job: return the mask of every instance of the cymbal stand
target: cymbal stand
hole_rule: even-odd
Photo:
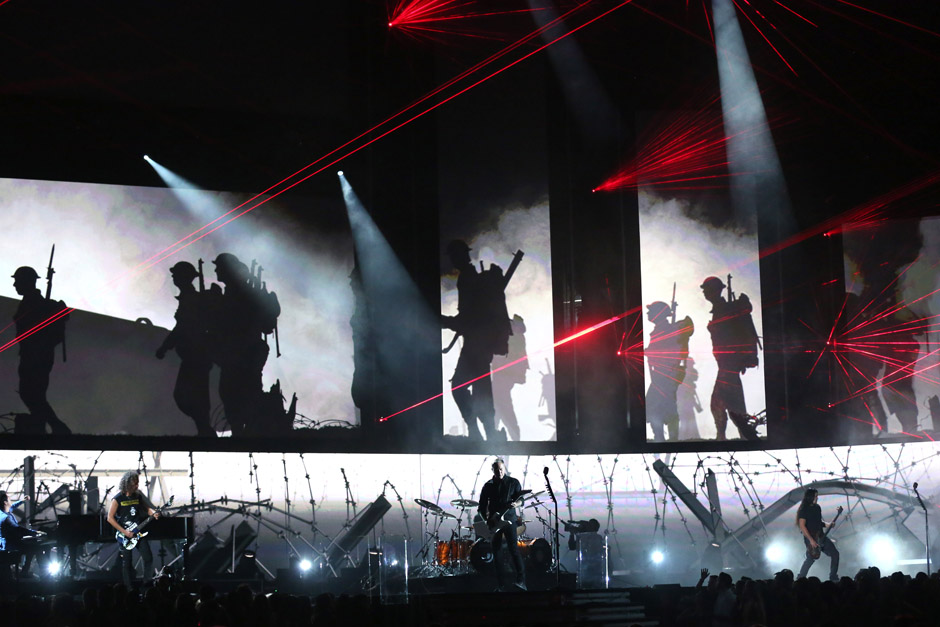
[[[317,505],[313,493],[310,475],[306,465],[303,453],[300,453],[299,456],[301,463],[304,469],[305,477],[307,483],[309,496],[309,503],[311,506],[311,520],[310,524],[313,535],[313,539],[312,541],[315,545],[319,531],[316,524],[316,513]]]
[[[284,485],[285,492],[284,496],[285,502],[285,523],[289,533],[291,530],[290,526],[291,516],[290,512],[291,506],[289,480],[286,462],[286,454],[282,454],[282,461]]]
[[[344,531],[351,525],[351,521],[357,517],[357,505],[353,497],[348,479],[345,472],[344,468],[340,468],[344,480],[346,496],[346,517],[347,521],[343,528]],[[350,508],[352,511],[352,517],[350,517]]]
[[[391,488],[395,495],[401,509],[406,533],[406,538],[409,543],[412,542],[412,537],[409,526],[409,521],[408,523],[409,516],[403,504],[403,499],[395,487],[390,481],[386,480],[383,486],[382,496],[384,497],[386,492],[386,488]],[[384,536],[384,516],[383,518],[383,538]]]
[[[433,528],[429,528],[428,518],[430,515],[429,510],[425,509],[423,518],[425,542],[415,555],[416,561],[420,556],[421,560],[421,566],[418,572],[423,575],[438,575],[442,574],[442,565],[435,563],[436,555],[432,555],[432,549],[436,551],[439,540],[439,528],[441,523],[441,519],[437,517],[438,519]]]
[[[927,573],[929,578],[931,571],[930,557],[931,559],[930,551],[929,532],[928,515],[928,511],[918,491],[918,483],[914,481],[913,488],[916,498],[916,499],[923,510],[925,515],[925,538]]]
[[[459,514],[456,519],[456,539],[458,543],[464,540],[463,534],[462,521],[466,509],[458,507]],[[456,560],[456,568],[458,572],[467,572],[469,569],[469,552],[465,558]],[[444,477],[450,480],[457,494],[459,499],[464,500],[463,493],[452,476],[448,474]],[[472,521],[468,513],[468,526]],[[468,532],[468,540],[470,535]]]
[[[560,561],[559,528],[558,504],[556,497],[552,489],[548,476],[548,467],[546,466],[543,471],[546,488],[554,505],[555,522],[554,529],[554,540],[553,544],[554,554],[554,563],[556,578],[556,586],[560,585]]]

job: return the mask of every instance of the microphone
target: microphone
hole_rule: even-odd
[[[913,485],[913,489],[916,491],[918,487],[918,482],[914,482]]]
[[[549,469],[548,467],[544,467],[543,469],[543,473],[546,477],[548,475]]]

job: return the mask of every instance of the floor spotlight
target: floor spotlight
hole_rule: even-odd
[[[299,569],[303,572],[309,571],[312,567],[312,563],[309,559],[304,559],[299,562]]]
[[[650,558],[653,563],[659,565],[664,561],[665,557],[664,553],[659,550],[654,550],[651,554]]]
[[[866,545],[866,556],[872,564],[881,567],[894,567],[897,556],[896,548],[891,538],[883,535],[879,535],[872,538]]]
[[[786,553],[781,545],[777,544],[772,544],[765,550],[765,556],[768,562],[775,563],[780,563],[785,561]]]

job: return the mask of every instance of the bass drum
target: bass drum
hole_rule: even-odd
[[[542,537],[534,540],[520,540],[518,543],[518,549],[527,569],[532,572],[546,572],[551,568],[553,559],[552,551],[550,543]]]
[[[489,541],[481,538],[475,542],[470,550],[470,563],[474,570],[479,573],[493,573],[494,555],[492,545]]]

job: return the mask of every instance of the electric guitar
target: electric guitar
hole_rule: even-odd
[[[140,539],[149,534],[144,529],[154,518],[157,513],[162,513],[162,510],[171,506],[175,497],[172,495],[162,508],[156,509],[154,514],[149,516],[143,521],[139,523],[129,520],[124,522],[123,525],[126,530],[131,531],[134,535],[129,538],[119,531],[115,531],[115,537],[122,548],[129,551],[136,547]]]
[[[843,511],[843,506],[838,506],[836,515],[826,529],[818,534],[816,540],[816,546],[814,547],[810,546],[808,550],[809,555],[815,560],[820,558],[822,550],[821,548],[831,529],[835,526],[836,522]]]
[[[479,513],[475,515],[473,524],[474,530],[478,537],[491,541],[496,532],[516,524],[518,533],[524,532],[525,528],[524,524],[506,519],[506,515],[512,512],[525,501],[525,496],[532,492],[527,489],[522,491],[512,503],[504,511],[491,514],[489,518],[485,520]]]

